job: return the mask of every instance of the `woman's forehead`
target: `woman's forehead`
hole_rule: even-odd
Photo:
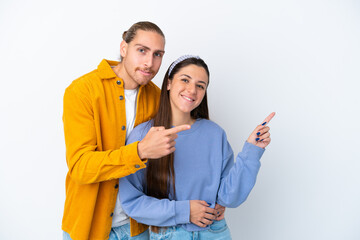
[[[206,81],[207,84],[208,80],[208,75],[206,71],[203,67],[197,65],[191,64],[181,68],[175,75],[175,76],[179,77],[183,76],[196,80]]]

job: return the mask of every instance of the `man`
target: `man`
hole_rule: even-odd
[[[174,151],[176,133],[191,128],[187,125],[165,130],[161,127],[153,128],[142,141],[125,146],[126,138],[135,126],[152,118],[156,112],[159,101],[160,89],[151,81],[158,71],[164,54],[165,38],[160,28],[151,22],[138,22],[130,27],[123,35],[123,40],[120,45],[121,62],[102,60],[97,69],[75,80],[66,90],[64,96],[64,110],[63,115],[66,149],[66,158],[69,169],[66,179],[66,196],[62,226],[64,233],[64,239],[82,240],[89,239],[99,240],[112,239],[125,239],[129,236],[121,236],[122,232],[129,232],[131,222],[131,235],[138,235],[137,239],[148,239],[147,226],[137,223],[134,219],[129,219],[123,211],[117,197],[118,191],[118,179],[126,176],[146,167],[147,158],[158,158],[166,155]],[[207,208],[207,212],[216,213],[213,209]]]

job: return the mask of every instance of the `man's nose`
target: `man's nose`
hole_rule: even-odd
[[[153,62],[153,58],[152,54],[147,54],[145,58],[145,66],[149,68],[152,67]]]

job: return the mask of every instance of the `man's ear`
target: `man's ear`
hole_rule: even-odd
[[[128,44],[123,40],[120,44],[120,54],[122,57],[122,58],[126,57]]]

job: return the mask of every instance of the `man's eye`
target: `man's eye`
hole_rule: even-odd
[[[139,49],[139,53],[140,52],[142,53],[146,51],[143,49]]]
[[[155,53],[153,54],[157,57],[162,57],[162,54],[160,53]]]

